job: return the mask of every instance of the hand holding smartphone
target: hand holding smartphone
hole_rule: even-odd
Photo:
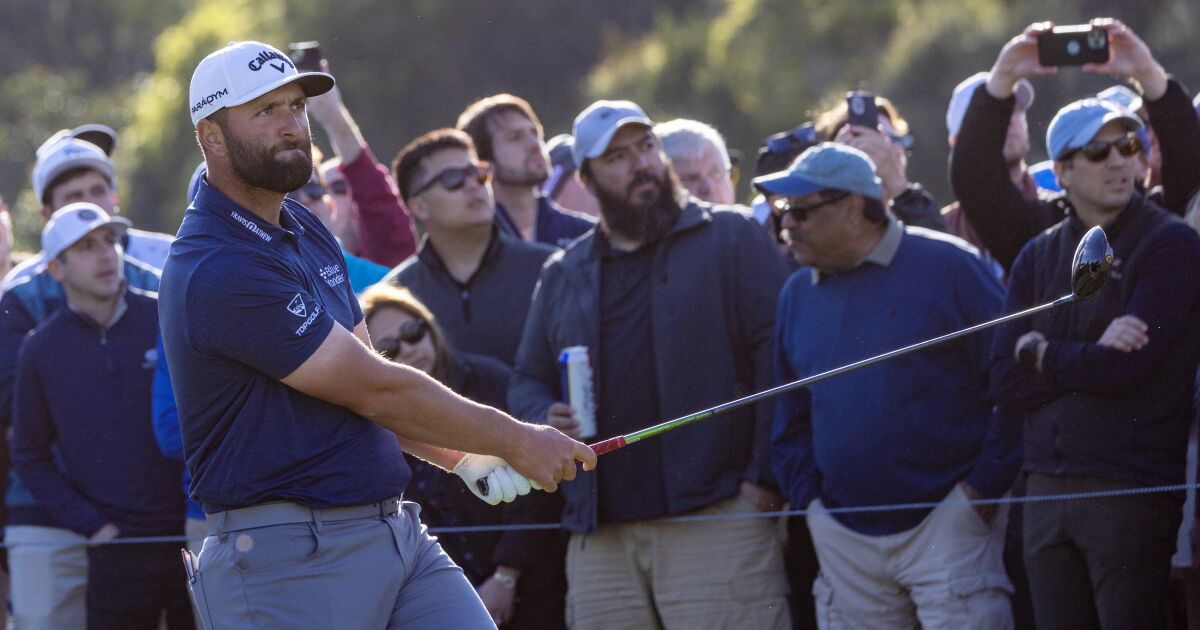
[[[321,54],[318,41],[309,41],[305,42],[295,42],[289,44],[289,49],[291,53],[291,58],[298,71],[303,72],[320,72],[320,66]]]

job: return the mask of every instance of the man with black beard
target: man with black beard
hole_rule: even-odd
[[[582,183],[599,199],[600,226],[553,256],[544,267],[525,326],[509,396],[510,410],[522,418],[542,420],[572,435],[580,435],[574,410],[562,403],[558,358],[565,347],[586,346],[593,366],[597,439],[615,436],[770,386],[775,300],[785,278],[785,267],[766,234],[753,220],[731,208],[689,199],[663,153],[650,120],[635,103],[598,101],[575,118],[574,151]],[[712,516],[775,509],[781,504],[768,466],[771,407],[769,402],[715,422],[698,424],[608,455],[602,474],[584,474],[564,487],[564,527],[572,533],[567,555],[567,620],[571,628],[648,627],[782,628],[790,625],[777,523],[764,517],[671,524],[664,518],[685,515]]]
[[[313,214],[284,194],[306,183],[312,170],[311,141],[304,100],[334,87],[331,75],[298,71],[282,52],[259,42],[239,42],[207,56],[193,73],[190,90],[191,116],[207,167],[166,263],[159,305],[161,328],[192,485],[189,493],[202,504],[210,527],[198,563],[185,552],[193,599],[206,627],[492,628],[492,621],[475,591],[418,519],[419,507],[400,498],[412,476],[400,448],[460,476],[474,495],[493,505],[538,487],[553,491],[560,480],[574,478],[576,458],[594,467],[593,451],[551,428],[523,423],[497,410],[462,399],[421,372],[375,355],[336,240]]]

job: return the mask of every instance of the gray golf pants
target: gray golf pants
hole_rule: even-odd
[[[495,628],[493,622],[469,582],[419,520],[419,505],[393,499],[370,505],[316,511],[291,503],[276,503],[209,515],[210,530],[190,580],[194,602],[205,626],[211,630],[230,628],[318,628],[393,629]]]

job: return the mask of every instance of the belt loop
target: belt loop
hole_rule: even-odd
[[[218,536],[218,542],[221,544],[225,544],[227,539],[227,534],[225,524],[226,517],[228,510],[222,510],[215,515],[216,519],[216,529]]]
[[[322,510],[313,508],[311,511],[316,534],[319,535],[323,533],[322,531],[323,525]]]

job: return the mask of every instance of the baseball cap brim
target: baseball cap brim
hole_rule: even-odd
[[[282,78],[276,81],[262,85],[226,103],[220,108],[208,114],[210,116],[221,109],[242,105],[288,84],[297,83],[306,97],[318,96],[327,92],[334,87],[335,81],[332,75],[321,72],[304,72]]]
[[[644,126],[648,128],[653,128],[653,123],[648,117],[640,116],[630,116],[620,119],[601,135],[597,139],[593,145],[582,155],[586,159],[597,158],[605,153],[612,139],[621,128],[631,124],[636,124]]]
[[[787,170],[755,178],[752,183],[757,189],[765,194],[793,196],[802,196],[812,194],[824,190],[826,186],[798,176]]]
[[[60,243],[56,249],[50,250],[44,250],[41,254],[46,261],[52,260],[90,233],[98,229],[109,227],[113,228],[116,232],[119,238],[123,238],[132,225],[131,221],[123,217],[117,216],[112,216],[106,221],[100,221],[88,226],[86,230],[81,231],[76,237],[68,242]]]

